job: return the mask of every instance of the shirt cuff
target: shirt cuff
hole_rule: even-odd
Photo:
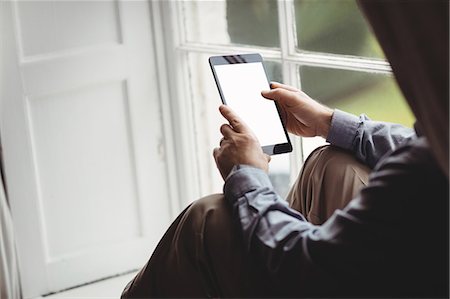
[[[352,149],[352,145],[358,128],[360,124],[360,119],[356,116],[337,109],[335,109],[331,121],[331,125],[326,141],[334,145],[348,150]]]
[[[234,166],[227,178],[224,185],[224,194],[226,198],[232,201],[236,200],[244,194],[255,190],[261,187],[266,187],[273,188],[272,184],[266,172],[261,169],[246,165],[238,165]]]

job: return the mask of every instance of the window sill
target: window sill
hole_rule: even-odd
[[[119,298],[123,290],[129,281],[135,276],[137,272],[132,272],[119,276],[110,278],[85,285],[68,290],[64,291],[41,297],[36,298],[34,299],[39,299],[56,298],[60,299],[91,298]]]

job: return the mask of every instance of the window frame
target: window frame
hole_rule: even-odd
[[[338,54],[313,52],[300,50],[297,45],[294,0],[278,0],[278,23],[280,42],[280,48],[271,48],[248,45],[227,45],[207,44],[196,42],[189,42],[184,35],[182,6],[184,1],[152,1],[152,13],[155,24],[155,43],[158,47],[157,51],[158,67],[164,124],[167,133],[166,137],[170,139],[169,146],[174,146],[172,164],[169,171],[173,180],[171,185],[178,200],[173,200],[173,212],[179,211],[185,202],[194,200],[199,196],[202,184],[196,177],[200,177],[199,158],[197,154],[197,136],[195,136],[193,103],[189,88],[189,73],[187,59],[189,53],[219,55],[224,55],[232,53],[260,53],[264,59],[281,63],[284,83],[301,88],[300,66],[308,66],[391,75],[392,70],[388,62],[382,59]],[[291,136],[294,150],[290,156],[291,176],[291,183],[296,176],[303,162],[302,147],[302,138]]]

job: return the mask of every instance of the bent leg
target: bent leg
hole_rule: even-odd
[[[172,224],[158,245],[147,264],[127,286],[122,294],[122,298],[177,297],[242,297],[254,293],[254,288],[263,281],[258,267],[250,266],[251,261],[246,256],[241,237],[238,228],[234,227],[231,220],[231,209],[225,201],[223,195],[216,194],[200,199],[184,210]]]
[[[355,197],[363,187],[367,185],[370,168],[357,160],[349,152],[333,146],[324,146],[318,148],[312,152],[305,162],[297,180],[294,184],[289,193],[287,199],[291,207],[302,213],[311,223],[319,225],[325,222],[333,213],[337,209],[341,209],[345,207],[351,199]]]

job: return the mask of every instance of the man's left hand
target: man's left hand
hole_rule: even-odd
[[[220,147],[214,149],[213,154],[218,168],[224,180],[226,179],[234,165],[247,165],[262,169],[266,172],[268,172],[268,164],[270,161],[270,157],[262,151],[261,147],[257,138],[248,126],[242,121],[238,115],[227,106],[222,105],[218,108],[222,116],[230,123],[221,125],[220,131],[223,136],[220,142]]]

